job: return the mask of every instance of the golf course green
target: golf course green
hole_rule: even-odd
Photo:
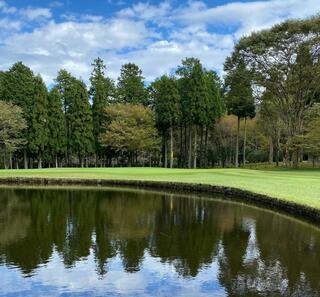
[[[193,183],[232,187],[270,196],[274,198],[282,199],[313,208],[320,209],[320,170],[303,169],[297,170],[284,169],[276,170],[229,169],[176,169],[154,168],[58,168],[56,169],[1,170],[0,171],[0,178],[20,177],[29,178],[93,179],[137,180],[170,182]]]

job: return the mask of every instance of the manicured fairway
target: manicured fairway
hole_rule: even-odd
[[[276,198],[280,198],[320,209],[320,170],[261,170],[239,169],[174,169],[152,168],[87,168],[83,169],[75,168],[65,168],[63,169],[44,169],[22,170],[0,170],[0,178],[9,177],[27,177],[60,178],[110,179],[167,181],[174,182],[199,183],[234,187],[268,195]]]

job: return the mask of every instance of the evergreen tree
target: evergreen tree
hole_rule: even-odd
[[[68,110],[70,123],[70,145],[72,152],[76,153],[79,159],[79,162],[82,168],[84,166],[84,162],[86,158],[89,154],[93,152],[93,135],[92,114],[87,90],[85,84],[81,81],[73,78],[73,88],[75,92],[74,97],[70,105]]]
[[[35,88],[34,87],[34,75],[30,68],[26,66],[21,62],[17,62],[6,72],[2,76],[1,98],[6,101],[12,102],[14,104],[22,108],[22,109],[28,128],[24,130],[23,138],[27,140],[23,148],[24,162],[24,167],[28,169],[28,141],[30,138],[30,130],[32,125],[31,121],[32,119],[31,117],[32,113],[31,111],[33,104]]]
[[[97,58],[92,65],[93,69],[90,79],[91,84],[90,93],[92,97],[92,108],[93,126],[93,130],[96,154],[96,163],[97,161],[97,157],[101,157],[102,153],[102,148],[100,144],[100,136],[103,131],[104,111],[107,104],[111,99],[114,93],[114,88],[113,81],[105,76],[105,66],[102,59]]]
[[[198,143],[197,127],[204,125],[207,121],[209,100],[204,71],[199,60],[194,58],[188,58],[182,61],[182,66],[178,67],[177,73],[181,78],[180,84],[182,111],[185,123],[189,130],[188,168],[192,168],[192,150],[193,152],[193,167],[197,168],[197,141]],[[192,139],[194,140],[193,150],[192,148]]]
[[[174,156],[173,147],[173,129],[177,126],[180,116],[180,96],[176,80],[165,75],[151,84],[151,90],[154,101],[153,103],[155,111],[156,119],[156,123],[159,130],[162,134],[164,141],[164,167],[167,167],[167,139],[169,135],[170,141],[170,168],[174,167],[173,166],[173,160]]]
[[[72,129],[71,131],[70,108],[75,97],[76,92],[75,87],[75,83],[74,83],[76,79],[68,72],[62,68],[58,73],[56,80],[56,87],[60,94],[62,102],[64,115],[64,123],[67,143],[66,156],[66,161],[68,166],[71,165],[71,142],[70,144]]]
[[[28,148],[31,153],[37,157],[38,161],[38,167],[42,169],[42,162],[45,150],[48,140],[48,113],[47,115],[48,107],[48,98],[47,89],[41,77],[39,76],[34,78],[34,93],[30,111],[30,121],[29,134],[27,139],[28,141]]]
[[[228,59],[225,65],[225,71],[227,71],[227,75],[225,79],[226,96],[225,97],[226,101],[226,105],[229,113],[235,115],[238,119],[237,138],[236,143],[235,162],[235,166],[238,167],[239,165],[239,145],[240,123],[241,118],[245,118],[245,124],[246,126],[246,118],[255,116],[255,107],[251,84],[250,73],[246,68],[245,62],[242,58],[235,64]],[[243,160],[245,165],[246,132],[246,127],[245,127],[244,144]]]
[[[144,86],[144,79],[142,75],[142,70],[136,65],[132,63],[128,63],[123,65],[121,69],[121,73],[118,79],[117,92],[118,90],[118,99],[121,103],[140,104],[147,105],[147,94],[146,90]]]
[[[224,105],[221,94],[222,84],[219,77],[216,72],[212,71],[205,71],[205,78],[207,90],[208,97],[207,106],[207,112],[205,124],[204,149],[203,148],[203,133],[201,128],[201,145],[200,150],[201,156],[200,161],[202,160],[203,154],[205,158],[205,162],[204,166],[207,167],[208,158],[207,153],[208,155],[208,131],[222,116],[224,112]]]
[[[52,162],[53,159],[57,168],[58,166],[58,159],[64,155],[66,151],[66,144],[67,144],[63,110],[61,96],[56,86],[50,92],[48,98],[48,104],[49,124],[48,128],[49,128],[48,153]]]

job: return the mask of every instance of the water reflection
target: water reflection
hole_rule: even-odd
[[[244,205],[198,198],[190,198],[141,191],[76,189],[44,189],[2,188],[0,192],[0,296],[101,296],[107,293],[111,296],[213,296],[298,296],[320,296],[320,232],[315,228],[270,212],[258,210]]]

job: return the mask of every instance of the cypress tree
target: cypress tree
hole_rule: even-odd
[[[55,161],[55,167],[59,167],[58,160],[66,153],[66,144],[67,144],[65,127],[64,122],[64,117],[61,96],[56,86],[49,92],[48,100],[49,128],[48,153],[50,157],[51,161]]]
[[[148,105],[147,98],[147,94],[146,90],[144,86],[144,79],[142,75],[142,70],[136,65],[132,63],[128,63],[123,65],[121,69],[121,73],[118,79],[117,91],[118,95],[118,100],[122,103],[139,104]]]
[[[25,120],[28,128],[24,130],[23,138],[27,140],[23,148],[24,164],[24,168],[28,168],[28,141],[30,138],[30,129],[32,125],[31,109],[33,105],[34,95],[35,90],[34,85],[34,75],[30,68],[26,66],[21,62],[17,62],[6,72],[2,76],[1,98],[6,101],[9,101],[18,106],[22,108]]]
[[[28,142],[28,147],[30,152],[35,155],[38,160],[38,167],[42,169],[42,162],[45,150],[48,140],[48,116],[47,112],[48,108],[48,98],[47,89],[41,77],[38,76],[34,78],[34,94],[33,99],[30,110],[30,122]]]
[[[156,121],[159,131],[161,130],[164,141],[164,166],[167,167],[167,139],[169,135],[170,140],[170,168],[174,167],[173,166],[173,159],[174,155],[173,150],[173,129],[177,126],[180,116],[180,96],[176,80],[165,75],[159,79],[152,83],[151,88],[154,100],[153,104],[155,109]]]
[[[105,71],[106,67],[104,64],[102,59],[98,58],[92,63],[93,69],[90,79],[91,85],[90,92],[89,92],[92,99],[92,106],[93,128],[94,140],[96,155],[96,166],[97,164],[97,159],[102,157],[103,152],[103,148],[100,144],[100,138],[102,131],[103,133],[104,111],[107,104],[111,99],[114,93],[114,88],[113,81],[105,76]]]
[[[86,158],[89,154],[93,152],[93,134],[92,115],[91,108],[89,102],[89,98],[87,90],[85,85],[81,80],[73,79],[74,88],[75,92],[74,97],[70,105],[69,113],[70,125],[71,132],[70,135],[70,142],[71,150],[76,153],[79,159],[79,164],[84,168],[84,162]]]

